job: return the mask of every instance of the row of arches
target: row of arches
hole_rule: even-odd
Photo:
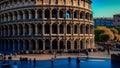
[[[28,9],[24,10],[21,10],[9,12],[0,14],[0,18],[1,22],[15,21],[20,20],[35,20],[39,19],[37,20],[48,19],[55,18],[56,19],[63,18],[70,19],[74,18],[72,19],[81,19],[92,20],[92,14],[89,12],[82,11],[78,10],[73,11],[72,9],[64,10],[66,9],[56,9],[58,8],[51,9],[47,8],[43,10],[41,9],[33,10],[35,9],[26,10]]]
[[[48,34],[93,34],[93,29],[94,31],[93,25],[88,24],[84,25],[86,24],[80,24],[82,25],[78,24],[80,25],[76,24],[75,25],[71,24],[62,24],[64,23],[60,24],[55,23],[51,24],[48,23],[44,24],[39,23],[37,24],[13,24],[0,26],[0,34],[1,36],[5,36],[20,35],[33,35]]]
[[[68,50],[72,50],[76,49],[74,50],[81,49],[89,49],[93,48],[94,43],[93,39],[79,40],[61,40],[53,39],[52,41],[48,39],[42,40],[41,39],[35,40],[34,39],[30,40],[16,40],[18,39],[14,40],[10,39],[12,40],[9,39],[9,40],[4,39],[6,40],[0,40],[0,42],[1,46],[0,44],[1,49],[0,50],[3,51],[17,51],[24,50],[22,51],[30,50],[28,51],[35,50],[63,50],[64,49]]]

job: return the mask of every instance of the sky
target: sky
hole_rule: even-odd
[[[120,0],[92,0],[92,6],[93,14],[94,18],[99,17],[113,17],[114,14],[120,14]]]

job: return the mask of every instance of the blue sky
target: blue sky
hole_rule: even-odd
[[[94,17],[113,17],[114,14],[119,14],[120,12],[120,0],[92,0],[92,4],[93,14]]]

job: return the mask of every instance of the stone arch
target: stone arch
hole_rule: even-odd
[[[57,9],[53,9],[52,12],[52,18],[57,18]]]
[[[77,10],[75,11],[74,12],[74,18],[78,18],[78,10]]]
[[[31,17],[31,19],[35,19],[35,10],[31,9],[30,11]]]
[[[9,33],[10,31],[9,35],[12,35],[14,33],[12,32],[13,28],[12,25],[9,25]]]
[[[67,48],[68,50],[71,49],[71,41],[68,40],[67,43]]]
[[[52,42],[52,49],[53,49],[57,50],[58,46],[57,44],[58,42],[55,38]]]
[[[57,27],[58,27],[56,23],[52,24],[52,32],[53,34],[57,34],[57,29],[58,31]]]
[[[86,27],[86,34],[89,34],[89,24],[87,24]]]
[[[38,41],[38,48],[39,50],[43,50],[43,42],[40,38]]]
[[[88,21],[89,19],[89,15],[88,11],[85,15],[85,17]]]
[[[43,28],[42,24],[37,24],[38,34],[42,34],[42,26]]]
[[[49,9],[45,9],[45,18],[48,18],[49,20],[50,16],[50,10]]]
[[[23,12],[22,11],[18,11],[19,13],[19,20],[23,20]]]
[[[6,12],[5,15],[6,21],[8,21],[8,14]]]
[[[60,34],[64,34],[64,25],[62,24],[60,24],[59,29],[60,27],[59,31],[60,29]]]
[[[71,34],[71,25],[69,23],[67,26],[67,34]]]
[[[29,48],[29,40],[25,40],[25,49],[28,50],[29,50],[30,46]]]
[[[90,34],[93,34],[94,32],[94,26],[92,25],[90,25]]]
[[[60,18],[64,18],[64,9],[61,9],[59,12],[59,16]]]
[[[15,49],[13,50],[17,51],[18,49],[18,41],[16,40],[14,40],[14,43]]]
[[[65,49],[64,42],[63,40],[60,40],[59,46],[60,44],[60,49]]]
[[[72,18],[72,10],[67,10],[66,14],[66,18],[69,18],[67,19]]]
[[[30,25],[26,24],[24,26],[25,31],[25,35],[28,35],[29,33],[29,26]]]
[[[84,19],[85,13],[86,12],[82,11],[80,13],[80,19]]]
[[[14,20],[15,20],[19,19],[17,18],[18,16],[17,11],[12,12],[14,13]]]
[[[35,33],[35,24],[30,24],[31,30],[31,34],[34,35]]]
[[[47,39],[45,41],[45,50],[50,50],[50,41],[51,40]]]
[[[13,20],[13,16],[12,12],[9,12],[9,18],[11,22]]]
[[[45,34],[50,34],[50,24],[46,23],[45,26]]]
[[[14,35],[17,35],[17,30],[18,32],[17,28],[18,29],[16,24],[14,24],[13,27],[14,31]]]
[[[36,46],[35,40],[32,39],[31,42],[31,50],[35,50],[36,48],[35,44]]]
[[[78,29],[77,25],[74,25],[74,33],[77,34],[78,32],[77,27]]]
[[[84,49],[84,47],[83,42],[84,44],[83,40],[80,40],[80,49]]]
[[[39,19],[43,18],[42,17],[42,10],[40,9],[38,9],[37,14]]]
[[[19,40],[20,51],[21,50],[23,50],[23,40]]]
[[[19,24],[19,34],[22,35],[23,35],[23,25],[21,24]]]
[[[74,42],[74,48],[75,50],[78,49],[78,44],[76,39]]]
[[[25,17],[25,19],[29,19],[29,11],[27,10],[24,11]]]

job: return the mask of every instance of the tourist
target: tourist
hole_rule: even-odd
[[[89,52],[88,54],[88,50],[85,50],[85,53],[88,59]]]
[[[29,62],[31,65],[31,61],[32,61],[30,57]]]
[[[34,62],[34,67],[36,67],[36,59],[34,57],[33,64]]]
[[[52,67],[54,63],[54,58],[51,59]]]
[[[17,64],[18,63],[14,62],[13,68],[18,68]]]
[[[76,58],[76,63],[78,64],[80,61],[79,57]]]
[[[71,59],[71,57],[68,57],[68,61],[70,65]]]

